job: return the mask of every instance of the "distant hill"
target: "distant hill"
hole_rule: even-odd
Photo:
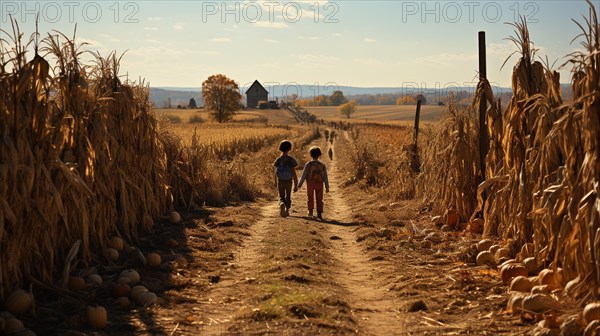
[[[160,108],[165,107],[169,107],[169,98],[170,100],[170,107],[176,107],[179,105],[184,106],[188,106],[190,99],[194,98],[198,107],[203,105],[202,96],[200,90],[195,90],[187,88],[183,88],[180,90],[175,90],[160,88],[150,88],[150,99],[155,106]]]
[[[331,94],[334,90],[339,90],[343,92],[345,96],[373,95],[396,94],[399,96],[406,95],[415,95],[419,93],[425,94],[428,102],[433,103],[444,99],[450,91],[466,91],[470,93],[474,93],[475,87],[461,87],[433,88],[399,87],[361,87],[341,86],[331,85],[327,86],[319,85],[299,85],[294,84],[282,85],[273,85],[263,84],[269,93],[269,100],[281,99],[296,94],[300,97],[311,98],[322,94],[327,95]],[[150,95],[151,101],[158,107],[168,107],[169,97],[171,100],[171,107],[177,107],[178,105],[187,106],[189,102],[190,98],[194,98],[198,106],[203,106],[203,101],[201,95],[201,88],[197,87],[158,87],[151,88]],[[495,95],[507,96],[512,92],[511,88],[498,87],[494,86],[493,89]],[[565,99],[570,99],[572,96],[570,85],[563,83],[562,88]],[[242,87],[240,90],[244,98],[247,87]]]

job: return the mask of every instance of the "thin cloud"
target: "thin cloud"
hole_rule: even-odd
[[[321,6],[322,6],[328,3],[330,1],[326,0],[300,0],[297,2],[303,3],[309,5],[313,5],[317,4]]]
[[[300,39],[309,40],[319,40],[320,38],[321,37],[315,36],[307,36],[309,37],[303,36],[299,36],[296,38]]]
[[[158,28],[154,27],[144,27],[144,30],[149,31],[158,31]]]
[[[145,39],[145,42],[156,44],[160,44],[161,42],[157,40],[153,39]]]
[[[305,55],[298,55],[297,58],[302,61],[309,62],[332,62],[341,60],[338,57],[325,55],[303,54]]]
[[[272,22],[264,21],[260,21],[253,24],[255,25],[255,26],[260,28],[279,29],[284,29],[288,28],[288,25],[282,22]]]
[[[161,46],[145,46],[145,47],[134,49],[129,50],[128,53],[130,57],[134,56],[139,57],[144,59],[148,59],[153,58],[151,59],[160,58],[164,56],[164,55],[169,56],[179,56],[185,54],[179,49],[168,48]]]
[[[151,21],[160,21],[164,19],[161,17],[148,17],[148,20]]]
[[[374,58],[365,58],[367,59],[355,58],[357,59],[353,59],[353,62],[365,65],[371,65],[369,66],[376,65],[380,65],[383,63],[379,60]]]
[[[225,43],[230,42],[231,40],[230,38],[224,37],[217,37],[219,38],[215,38],[211,39],[212,42]]]
[[[183,25],[179,24],[175,24],[173,27],[173,29],[178,30],[182,30],[184,29]]]
[[[340,33],[332,33],[332,36],[339,37],[343,35]]]
[[[364,37],[363,42],[372,43],[378,42],[376,41],[378,40],[371,38],[365,38]]]
[[[457,63],[458,62],[472,62],[478,58],[478,55],[475,53],[471,54],[461,53],[457,54],[453,53],[441,53],[443,54],[431,55],[425,56],[412,59],[412,62],[418,64],[436,65],[443,66],[449,66]]]
[[[77,44],[81,44],[86,43],[88,49],[92,49],[97,50],[103,49],[106,47],[103,44],[96,40],[88,38],[83,37],[81,38],[77,38],[76,41]]]
[[[270,39],[264,39],[264,42],[271,43],[279,43],[279,42],[278,40]]]
[[[121,40],[111,35],[107,34],[100,34],[101,37],[103,37],[107,39],[111,42],[120,42]]]

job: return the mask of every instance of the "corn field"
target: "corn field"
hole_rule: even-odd
[[[447,110],[441,121],[437,124],[429,135],[424,137],[421,144],[422,150],[421,156],[422,164],[421,169],[422,173],[416,187],[419,194],[424,196],[431,202],[455,209],[461,215],[463,222],[468,219],[477,206],[476,199],[477,187],[480,176],[478,161],[478,150],[477,145],[478,129],[473,108],[459,109],[451,94]],[[432,189],[432,185],[437,187]]]
[[[41,39],[37,33],[26,40],[15,23],[7,40],[0,41],[0,210],[0,302],[13,289],[30,283],[49,288],[64,287],[71,268],[77,263],[87,264],[96,259],[111,237],[119,236],[134,244],[139,233],[153,228],[154,220],[174,208],[201,205],[205,203],[253,199],[258,191],[248,181],[243,165],[231,163],[213,170],[209,163],[207,146],[197,145],[197,137],[189,147],[164,124],[158,121],[151,110],[148,87],[142,82],[122,81],[119,75],[119,58],[114,52],[105,57],[95,53],[92,62],[85,64],[81,61],[84,50],[70,38],[58,32]],[[266,141],[252,141],[249,147],[255,149]],[[68,258],[70,251],[78,252],[76,259]]]
[[[585,299],[595,298],[600,282],[600,130],[600,28],[595,7],[588,1],[590,8],[589,16],[583,18],[583,23],[576,22],[582,33],[574,39],[581,41],[582,50],[568,55],[568,60],[563,66],[572,65],[572,87],[574,94],[573,101],[563,101],[559,74],[546,63],[536,59],[536,50],[531,40],[525,20],[514,24],[515,34],[511,39],[518,48],[515,54],[520,55],[512,71],[513,96],[505,110],[500,110],[494,99],[490,85],[486,80],[480,83],[473,106],[463,112],[451,110],[435,133],[429,148],[424,150],[423,185],[435,185],[436,190],[426,189],[423,193],[433,199],[440,200],[444,208],[457,208],[463,220],[480,211],[485,219],[484,235],[499,236],[511,247],[514,255],[526,243],[534,243],[538,264],[555,269],[559,267],[563,269],[566,282],[577,277],[582,281],[579,290]],[[475,110],[484,100],[488,106],[487,121],[490,145],[485,164],[487,179],[479,184],[476,203],[475,188],[480,180],[479,163],[475,145],[478,134],[476,119],[470,110]]]

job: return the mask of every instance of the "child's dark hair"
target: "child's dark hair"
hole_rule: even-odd
[[[291,150],[292,148],[292,143],[288,140],[282,140],[279,146],[279,150],[283,152],[286,152]]]
[[[316,158],[320,157],[322,154],[320,147],[316,146],[312,146],[314,147],[311,147],[309,152],[311,157]]]

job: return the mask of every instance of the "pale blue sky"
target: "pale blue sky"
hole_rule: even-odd
[[[505,38],[512,34],[512,27],[503,23],[513,22],[518,14],[529,16],[531,37],[540,50],[539,54],[561,64],[565,55],[580,47],[578,43],[569,43],[580,31],[571,19],[588,13],[588,5],[584,0],[538,1],[277,1],[120,1],[47,2],[2,0],[0,6],[0,26],[9,30],[8,14],[13,14],[25,35],[34,32],[35,11],[40,10],[40,31],[46,33],[56,28],[70,36],[76,22],[78,40],[92,43],[90,48],[105,54],[112,50],[127,52],[121,64],[122,73],[129,73],[130,78],[142,77],[155,86],[199,87],[202,81],[212,74],[223,73],[244,86],[256,79],[268,83],[327,84],[370,87],[380,86],[395,87],[418,84],[427,87],[445,86],[450,83],[467,84],[476,80],[477,60],[477,32],[484,29],[487,34],[488,56],[488,78],[494,83],[509,87],[513,60],[501,71],[501,63],[516,48]],[[563,71],[562,82],[568,82],[568,71]]]

